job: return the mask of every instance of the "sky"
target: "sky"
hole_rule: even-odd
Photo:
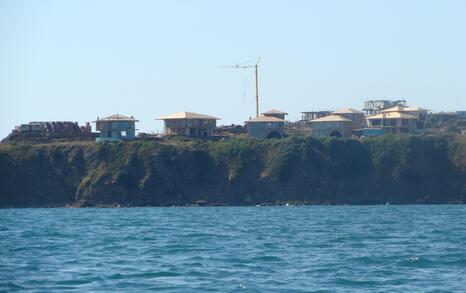
[[[175,112],[188,111],[220,117],[219,124],[242,123],[255,114],[254,74],[252,70],[223,68],[237,63],[253,65],[260,56],[259,72],[260,110],[279,109],[289,113],[289,120],[298,120],[302,111],[336,109],[346,107],[361,109],[366,99],[406,99],[411,106],[420,106],[436,112],[466,110],[466,1],[460,0],[348,0],[292,1],[253,0],[219,1],[187,0],[145,1],[92,0],[46,1],[0,0],[0,137],[4,137],[17,125],[31,121],[70,121],[82,123],[118,113],[138,118],[137,130],[145,132],[161,132],[164,124],[155,118]]]

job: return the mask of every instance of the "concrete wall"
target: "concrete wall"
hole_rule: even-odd
[[[190,137],[205,137],[212,136],[213,130],[216,126],[216,119],[171,119],[169,120],[164,120],[165,127],[164,132],[165,135],[185,136]]]
[[[404,119],[398,118],[400,119],[375,119],[369,120],[369,127],[388,127],[392,128],[391,133],[397,134],[395,133],[412,133],[416,132],[417,127],[416,122],[418,120],[412,119]],[[379,120],[380,124],[376,122]]]
[[[100,135],[97,141],[103,141],[107,140],[109,141],[130,140],[135,140],[135,121],[100,121]]]
[[[353,125],[353,129],[363,128],[367,126],[365,115],[362,113],[343,113],[341,114],[336,114],[338,115],[346,118],[351,120]]]
[[[248,136],[252,138],[261,139],[265,139],[270,138],[276,134],[277,135],[281,137],[285,136],[284,135],[283,127],[284,123],[282,122],[255,122],[253,123],[247,123]]]
[[[332,111],[317,111],[315,112],[303,112],[302,119],[303,120],[309,121],[321,118],[327,116],[331,115]]]
[[[350,137],[352,134],[353,124],[349,121],[324,121],[320,122],[311,122],[312,133],[314,136],[321,137],[336,135],[338,133],[343,137]]]

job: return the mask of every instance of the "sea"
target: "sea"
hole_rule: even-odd
[[[100,208],[0,209],[0,292],[466,292],[466,205],[381,205],[372,206],[177,207],[117,208]]]

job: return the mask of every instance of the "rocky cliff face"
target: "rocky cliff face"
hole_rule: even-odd
[[[89,143],[62,143],[33,145],[21,144],[0,145],[0,207],[126,205],[136,206],[155,205],[178,205],[191,204],[201,200],[213,203],[241,205],[293,201],[312,203],[366,204],[373,203],[461,203],[466,194],[466,140],[462,137],[438,137],[388,136],[360,142],[353,140],[332,139],[318,140],[307,137],[292,137],[284,140],[260,141],[241,139],[222,142],[156,142],[140,141],[128,143],[101,144]]]

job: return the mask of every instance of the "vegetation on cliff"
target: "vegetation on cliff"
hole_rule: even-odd
[[[355,204],[380,203],[454,203],[463,202],[466,179],[466,141],[464,137],[387,136],[360,141],[349,139],[318,139],[300,136],[279,140],[266,140],[234,139],[227,141],[174,141],[168,142],[138,141],[127,143],[101,143],[82,142],[43,144],[5,144],[0,146],[0,207],[87,205],[177,205],[192,204],[199,200],[215,203],[238,205],[283,202],[291,202]]]

